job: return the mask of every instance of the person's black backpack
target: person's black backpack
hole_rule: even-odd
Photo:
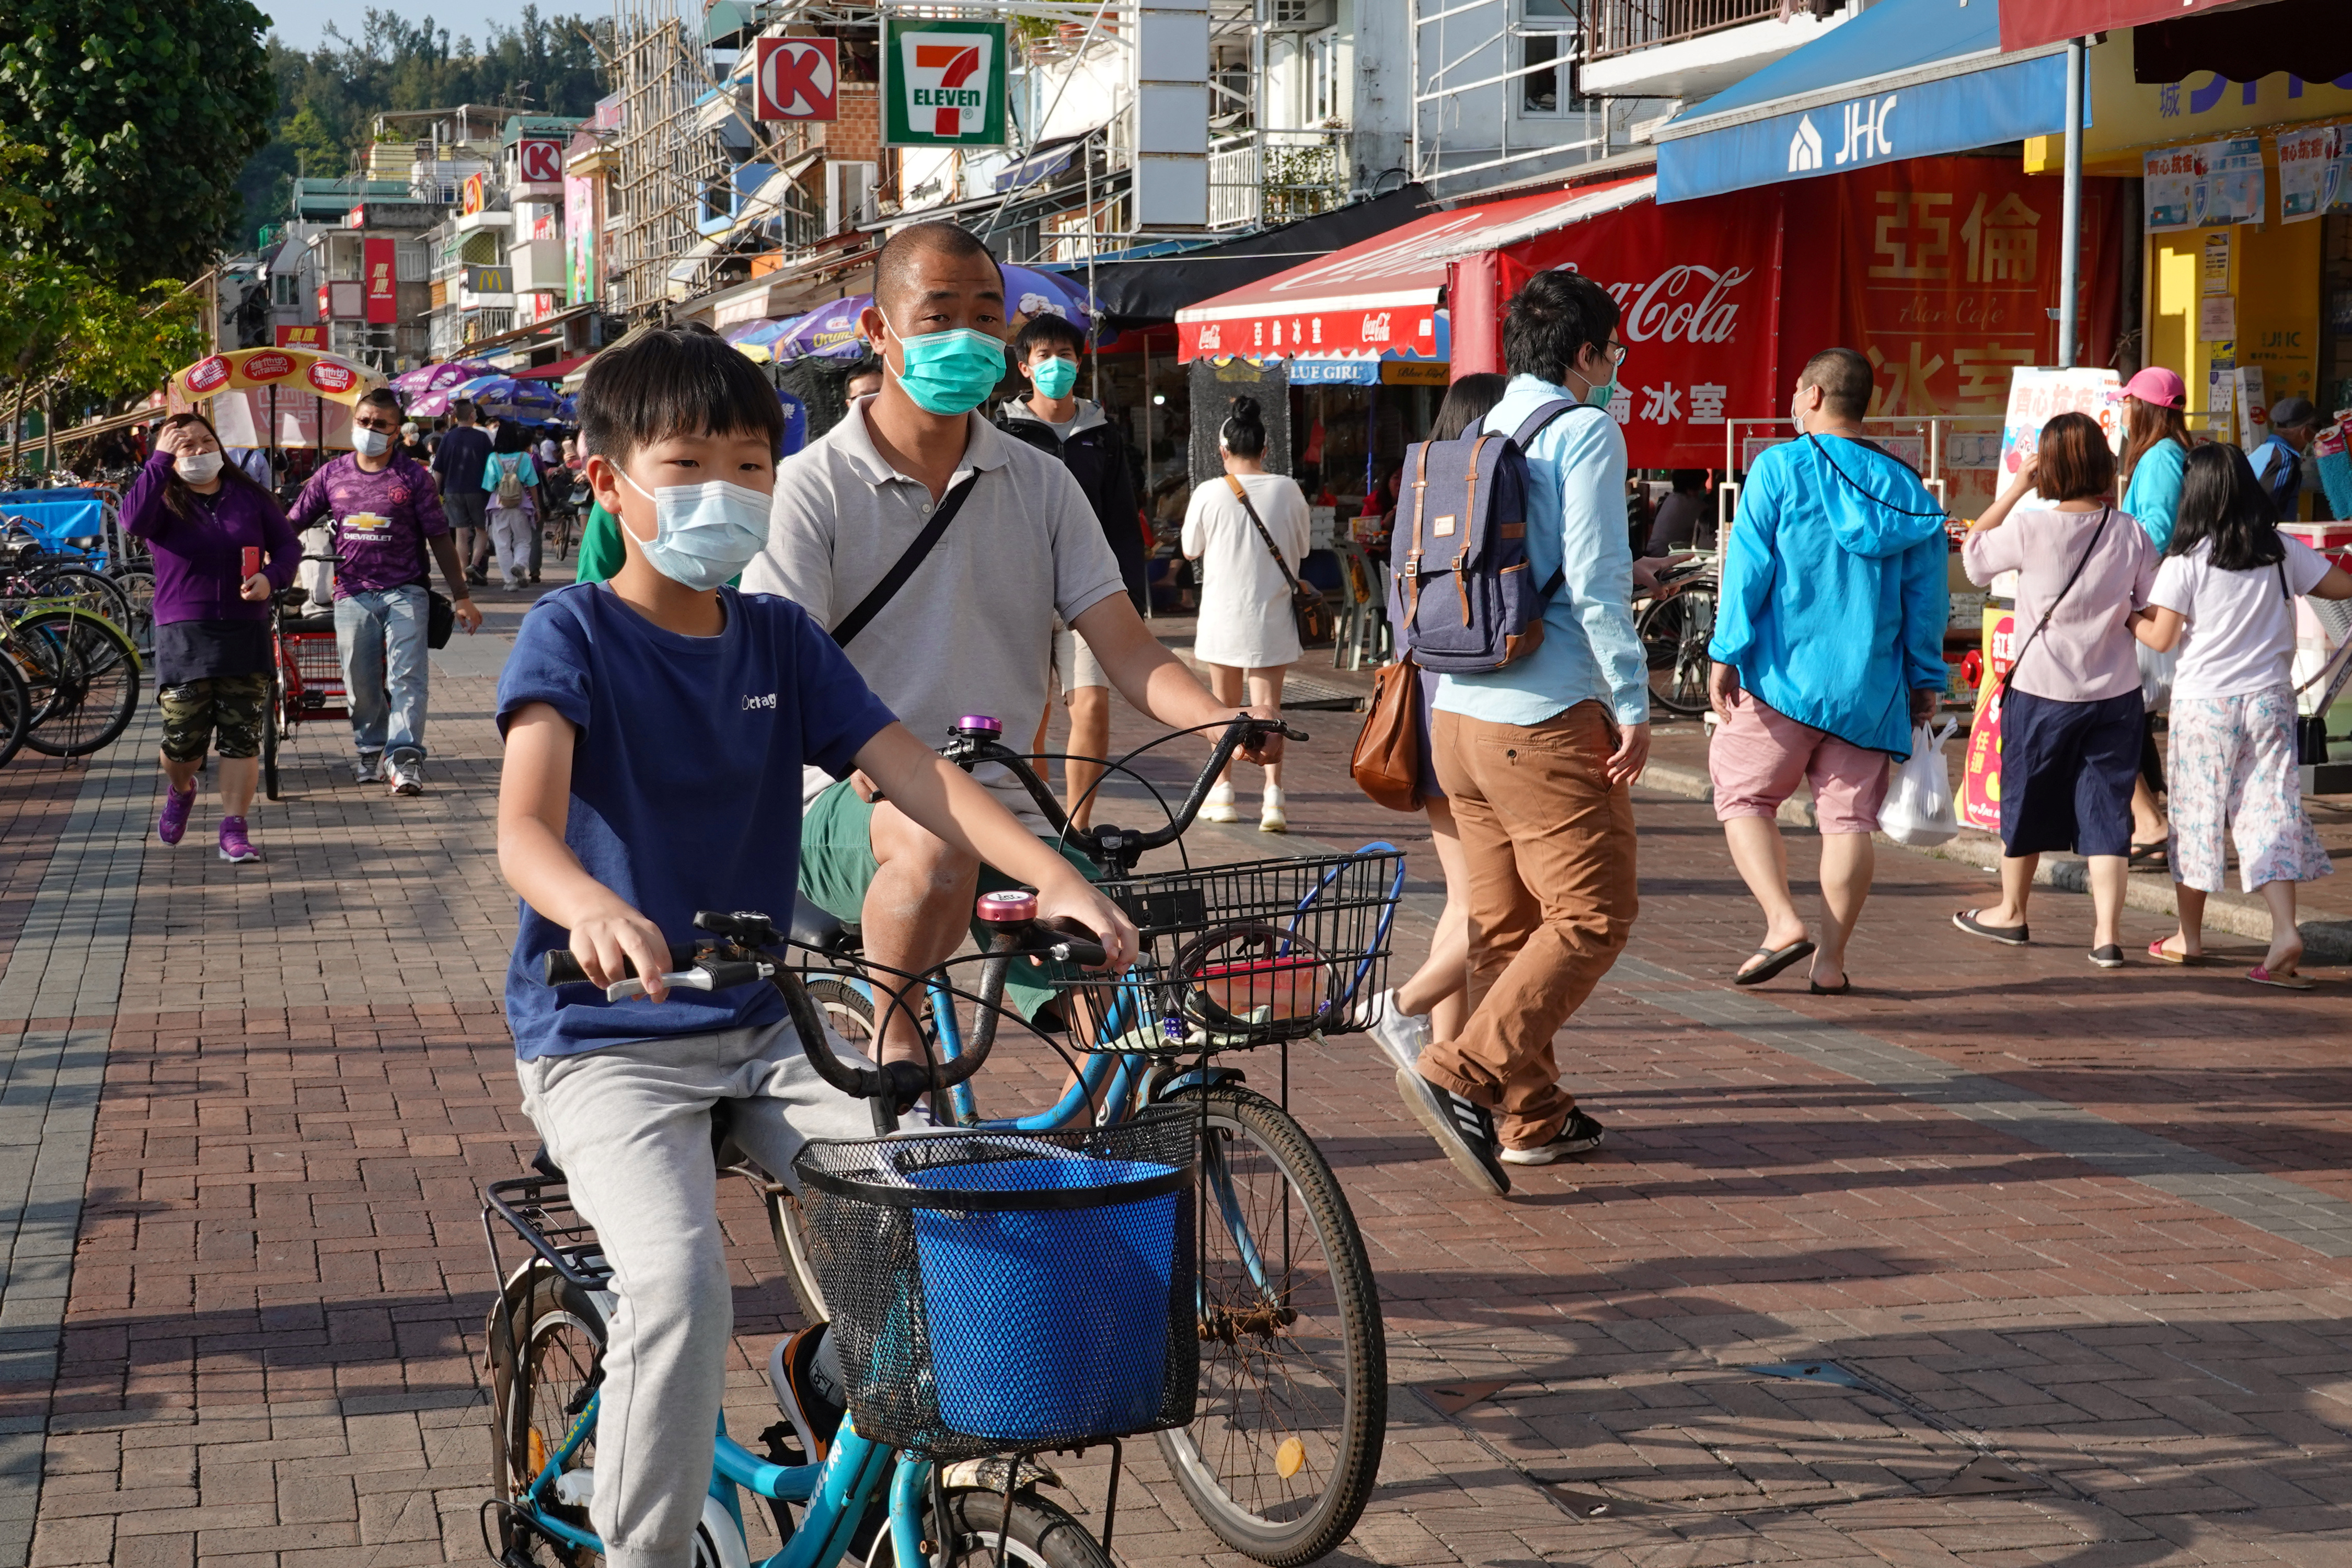
[[[1407,450],[1393,536],[1405,548],[1393,557],[1402,618],[1395,628],[1396,643],[1423,670],[1466,675],[1500,668],[1529,655],[1541,644],[1543,612],[1564,578],[1564,568],[1541,586],[1532,584],[1526,541],[1528,472],[1524,447],[1553,420],[1583,408],[1605,419],[1606,411],[1562,399],[1538,406],[1510,437],[1468,431],[1454,440],[1417,443]]]

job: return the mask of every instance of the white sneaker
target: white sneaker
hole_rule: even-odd
[[[1199,815],[1202,820],[1215,823],[1233,823],[1238,820],[1234,789],[1230,783],[1221,783],[1212,786]]]
[[[1373,1020],[1365,1030],[1399,1068],[1414,1069],[1420,1053],[1431,1040],[1431,1026],[1428,1015],[1407,1015],[1399,1008],[1394,990],[1381,992],[1375,1005]]]
[[[1263,794],[1259,830],[1267,833],[1286,833],[1287,826],[1284,807],[1284,796],[1279,787],[1268,786]]]

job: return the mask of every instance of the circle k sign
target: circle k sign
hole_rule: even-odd
[[[827,37],[762,38],[755,40],[756,119],[762,121],[835,121],[839,77],[837,40]]]

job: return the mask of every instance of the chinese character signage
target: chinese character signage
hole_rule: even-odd
[[[397,320],[397,290],[395,278],[395,243],[391,237],[369,237],[362,240],[362,259],[364,295],[364,320],[372,324],[394,324]]]
[[[898,146],[1003,146],[1006,141],[1006,28],[1003,23],[889,20],[884,21],[885,144]]]
[[[278,324],[274,329],[275,346],[282,348],[298,348],[323,352],[326,348],[326,328],[319,325],[295,325]]]
[[[2325,213],[2352,211],[2352,125],[2315,125],[2280,133],[2277,138],[2281,214],[2284,223],[2305,222]]]
[[[761,37],[754,41],[755,117],[761,121],[830,121],[837,120],[838,41],[828,37]]]
[[[2260,137],[2244,137],[2151,152],[2144,157],[2146,228],[2150,233],[2262,221],[2266,185]]]
[[[2038,449],[2041,430],[2049,420],[2063,413],[2080,412],[2097,420],[2111,449],[2119,455],[2127,431],[2119,374],[2112,368],[2019,368],[2012,374],[1999,458],[1999,482],[2005,484]]]

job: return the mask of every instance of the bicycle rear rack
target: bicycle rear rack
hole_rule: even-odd
[[[570,1203],[567,1183],[560,1176],[534,1174],[493,1183],[487,1186],[483,1222],[495,1277],[503,1281],[505,1273],[491,1220],[494,1215],[516,1232],[539,1257],[562,1279],[586,1290],[600,1291],[608,1289],[614,1272],[592,1227]]]

